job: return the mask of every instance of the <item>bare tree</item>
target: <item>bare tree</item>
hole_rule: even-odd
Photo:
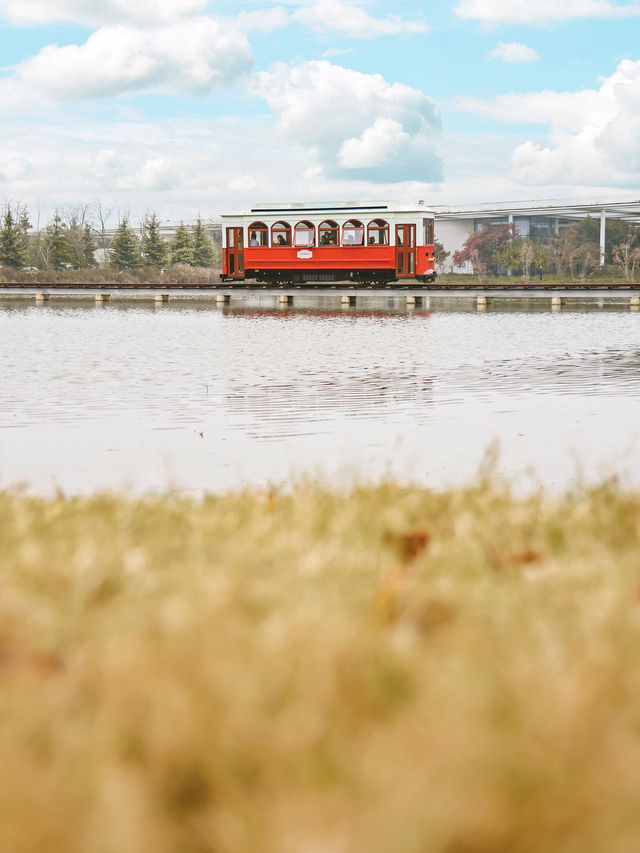
[[[548,242],[548,247],[551,254],[557,275],[560,277],[566,276],[570,266],[570,257],[572,253],[576,248],[577,244],[575,233],[575,229],[568,227],[562,230],[559,234],[550,238]]]
[[[107,225],[114,209],[114,205],[106,205],[99,199],[94,201],[93,207],[95,212],[96,224],[92,229],[97,236],[99,241],[99,247],[101,250],[101,266],[106,267],[108,264],[108,251]]]
[[[574,247],[569,254],[569,268],[573,281],[577,280],[584,282],[587,276],[597,268],[599,267],[600,259],[600,248],[598,244],[592,243],[583,243]]]
[[[32,238],[33,255],[36,266],[42,269],[47,269],[49,265],[49,248],[45,236],[41,227],[41,210],[39,204],[36,209],[36,213],[35,232]]]
[[[486,281],[488,272],[488,265],[483,258],[478,248],[475,247],[470,250],[468,259],[470,260],[474,274],[478,275],[480,281],[484,283]]]
[[[520,258],[522,270],[522,281],[527,284],[530,281],[531,265],[534,259],[534,247],[531,241],[527,239],[521,240],[520,254]]]
[[[633,247],[631,239],[627,241],[620,243],[613,247],[613,259],[615,264],[620,267],[627,283],[635,282],[635,269],[640,263],[640,248]]]

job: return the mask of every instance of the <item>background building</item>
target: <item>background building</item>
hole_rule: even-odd
[[[451,255],[461,248],[468,236],[488,222],[494,225],[513,223],[521,236],[533,239],[543,239],[559,232],[565,226],[572,222],[589,217],[600,220],[600,256],[602,265],[604,259],[607,219],[616,219],[640,224],[640,200],[623,201],[619,200],[594,200],[578,201],[548,200],[481,204],[477,206],[462,207],[446,206],[434,206],[436,238]],[[470,262],[466,262],[462,267],[454,267],[452,271],[460,273],[472,273]],[[452,264],[449,257],[447,268]]]

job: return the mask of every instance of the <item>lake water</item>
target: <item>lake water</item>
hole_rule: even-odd
[[[372,297],[356,310],[339,308],[339,297],[304,295],[299,309],[276,308],[276,297],[265,294],[222,310],[206,300],[173,301],[161,308],[140,300],[97,307],[87,300],[65,300],[38,307],[25,300],[0,301],[0,488],[21,482],[39,493],[59,489],[72,493],[115,488],[138,492],[172,489],[187,493],[287,482],[308,474],[334,484],[387,477],[434,486],[467,483],[473,478],[490,446],[498,447],[497,470],[519,484],[565,489],[581,478],[596,479],[616,473],[632,484],[640,481],[640,313],[612,310],[497,309],[478,315],[469,303],[441,303],[441,309],[407,311],[399,297]]]

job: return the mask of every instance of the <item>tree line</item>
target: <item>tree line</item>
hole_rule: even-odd
[[[452,254],[452,264],[459,267],[467,261],[471,263],[474,273],[483,279],[490,275],[518,275],[527,283],[536,271],[553,272],[560,278],[571,278],[574,282],[583,281],[601,268],[599,231],[600,221],[587,216],[584,220],[562,225],[558,233],[542,239],[533,239],[520,235],[513,224],[492,225],[488,222],[468,237],[461,249]],[[612,219],[607,221],[604,266],[605,273],[621,274],[628,283],[634,282],[636,273],[640,268],[640,227],[628,222]],[[442,269],[450,253],[440,253]]]
[[[32,226],[27,208],[21,204],[6,204],[0,220],[0,266],[10,268],[54,271],[68,269],[78,270],[93,269],[102,266],[120,270],[136,270],[145,267],[163,268],[174,265],[210,268],[220,266],[220,250],[209,234],[201,217],[189,228],[182,221],[169,242],[160,234],[160,221],[155,213],[148,214],[136,231],[126,216],[120,217],[118,227],[110,239],[107,232],[108,211],[97,204],[95,219],[90,218],[86,207],[74,208],[65,212],[56,211],[48,223],[42,228]]]

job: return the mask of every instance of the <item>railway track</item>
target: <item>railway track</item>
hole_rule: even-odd
[[[38,290],[45,289],[51,291],[80,290],[104,291],[121,290],[133,291],[140,290],[161,290],[165,292],[193,290],[207,292],[241,290],[261,290],[268,291],[295,290],[324,291],[349,289],[361,291],[370,291],[403,292],[407,290],[465,292],[492,291],[511,291],[528,292],[554,291],[625,290],[640,290],[640,283],[544,283],[514,284],[442,283],[409,283],[382,285],[368,285],[351,282],[311,282],[303,284],[259,284],[235,281],[209,285],[193,284],[168,284],[164,282],[134,283],[80,283],[36,282],[0,283],[0,290]]]

